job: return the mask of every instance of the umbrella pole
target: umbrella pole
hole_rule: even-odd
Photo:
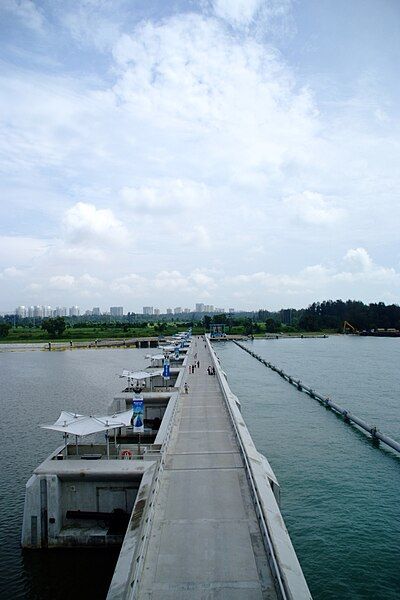
[[[65,431],[64,435],[65,445],[65,457],[66,461],[68,457],[68,451],[67,446],[68,442],[67,441],[68,435]]]
[[[109,439],[108,430],[106,433],[107,452],[107,459],[110,459],[110,454]]]
[[[77,457],[79,453],[78,450],[78,435],[75,436],[76,440],[76,455]]]

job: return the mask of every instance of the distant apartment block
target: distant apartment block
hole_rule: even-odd
[[[168,315],[169,315],[173,314],[173,310],[171,308],[167,308],[166,313]]]
[[[205,311],[205,307],[204,303],[196,303],[195,308],[195,312],[203,312]]]
[[[56,317],[63,317],[67,316],[67,308],[65,307],[56,307],[53,312],[53,315]]]
[[[71,317],[75,316],[79,316],[80,314],[80,310],[78,306],[73,306],[69,308],[69,316]]]
[[[20,306],[15,309],[15,315],[21,318],[25,318],[27,316],[28,312],[25,306]]]
[[[154,314],[154,310],[153,307],[149,306],[144,306],[143,309],[143,314],[146,315],[152,315]]]
[[[189,308],[184,308],[183,311],[183,313],[187,314],[191,312],[191,309]]]
[[[231,315],[232,314],[235,312],[235,309],[233,308],[229,308],[228,311]]]
[[[178,307],[174,308],[174,314],[181,314],[182,312],[182,307]]]
[[[116,317],[124,316],[123,315],[123,307],[121,306],[114,306],[110,307],[110,315]]]
[[[92,310],[92,315],[95,316],[100,316],[100,308],[98,307],[93,307]]]
[[[159,316],[161,312],[160,309],[156,308],[154,308],[154,310],[153,314],[157,316]]]

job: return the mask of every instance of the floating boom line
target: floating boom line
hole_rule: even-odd
[[[289,375],[271,363],[261,357],[239,342],[234,340],[235,344],[267,367],[279,374],[283,378],[300,391],[307,393],[310,397],[315,399],[323,405],[344,417],[345,422],[349,423],[353,423],[363,430],[369,433],[374,441],[381,441],[400,454],[400,443],[384,433],[380,432],[375,426],[372,426],[349,411],[331,400],[329,397],[322,396],[311,388],[305,385],[300,381]]]

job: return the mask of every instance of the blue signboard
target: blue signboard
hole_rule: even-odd
[[[144,433],[144,401],[142,397],[138,397],[133,399],[133,405],[132,403],[133,413],[133,431],[135,432]]]
[[[163,375],[164,379],[168,379],[170,378],[169,367],[169,361],[170,360],[166,359],[164,361],[163,371]]]

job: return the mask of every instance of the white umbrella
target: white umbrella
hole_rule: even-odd
[[[62,411],[59,417],[55,423],[48,425],[41,425],[42,428],[63,432],[65,440],[69,434],[76,436],[76,445],[78,436],[85,436],[100,432],[106,432],[107,444],[107,456],[109,459],[109,440],[107,432],[111,429],[116,429],[130,424],[132,416],[132,411],[128,410],[121,413],[116,413],[112,415],[92,416],[88,416]]]
[[[145,371],[140,371],[134,372],[126,370],[123,370],[121,377],[128,377],[128,385],[131,380],[140,381],[145,381],[148,379],[150,380],[151,388],[152,390],[152,378],[162,375],[162,370],[149,372]]]

